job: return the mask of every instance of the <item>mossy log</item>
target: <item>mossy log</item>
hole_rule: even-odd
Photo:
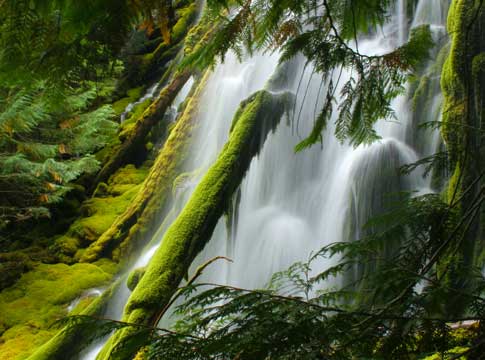
[[[441,84],[444,100],[441,132],[448,150],[453,175],[448,183],[447,202],[453,203],[460,199],[457,207],[464,213],[473,206],[485,184],[484,180],[476,181],[484,170],[485,146],[485,135],[478,129],[482,128],[485,105],[485,54],[485,11],[480,0],[452,0],[448,16],[447,29],[451,38],[450,52],[442,71]],[[472,276],[462,269],[471,269],[482,251],[485,232],[485,214],[483,210],[472,217],[463,238],[442,265],[443,269],[450,265],[445,280],[451,288],[464,289],[470,285]],[[459,314],[463,309],[467,300],[453,293],[448,302],[447,314]]]
[[[130,207],[125,211],[99,239],[88,248],[80,261],[91,262],[103,256],[107,256],[117,260],[125,253],[132,249],[140,240],[151,238],[171,192],[173,182],[180,172],[197,119],[198,102],[209,75],[207,70],[194,94],[187,103],[182,115],[177,121],[158,156],[142,188]],[[127,135],[127,139],[120,150],[124,153],[116,154],[100,172],[96,184],[123,163],[125,155],[129,154],[134,148],[142,143],[153,125],[172,103],[175,96],[188,79],[192,70],[186,70],[177,74],[169,86],[162,91],[158,99],[143,114],[141,119],[136,122]],[[188,56],[208,42],[220,25],[213,22],[205,11],[198,25],[191,29],[184,41],[184,54]]]
[[[169,84],[163,89],[158,97],[148,108],[136,122],[124,141],[99,172],[94,182],[96,184],[102,182],[106,182],[109,177],[119,168],[129,162],[135,152],[144,145],[146,138],[153,127],[164,115],[171,105],[181,89],[192,75],[190,71],[186,70],[177,73]]]
[[[291,95],[287,93],[272,94],[265,89],[256,93],[242,103],[235,116],[229,139],[217,159],[200,182],[184,209],[166,233],[159,248],[127,303],[123,320],[131,323],[153,325],[157,322],[160,310],[169,302],[193,260],[209,240],[219,219],[224,212],[249,167],[252,158],[258,154],[267,136],[277,125],[291,102]],[[135,330],[131,329],[123,329],[116,333],[106,345],[100,358],[105,359],[131,359],[138,347],[124,341],[132,336]],[[116,346],[122,342],[124,346]]]
[[[139,239],[150,237],[149,232],[157,218],[170,196],[173,182],[182,170],[182,165],[189,147],[189,142],[195,130],[198,117],[198,103],[209,75],[208,71],[199,84],[194,94],[190,99],[183,113],[172,130],[135,199],[125,212],[119,216],[105,233],[85,251],[81,261],[86,262],[92,262],[103,256],[113,257],[120,260],[122,254],[133,247]],[[118,247],[123,243],[123,248]]]

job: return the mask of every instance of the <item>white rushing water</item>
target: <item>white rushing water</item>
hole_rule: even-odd
[[[312,73],[311,66],[304,70],[303,62],[290,69],[297,75],[287,89],[296,94],[301,75],[303,81],[297,96],[296,115],[299,119],[290,127],[284,119],[274,133],[270,134],[259,156],[253,160],[240,188],[239,201],[233,212],[229,234],[224,218],[220,219],[211,239],[194,263],[189,274],[200,264],[218,255],[230,257],[234,263],[217,262],[205,270],[201,281],[252,288],[264,286],[274,272],[282,270],[296,261],[305,260],[310,253],[331,242],[358,239],[360,229],[372,216],[383,210],[386,194],[408,190],[416,190],[422,193],[431,191],[429,182],[417,171],[408,176],[400,175],[397,168],[434,152],[439,144],[439,137],[436,131],[425,132],[424,144],[416,144],[417,125],[412,120],[409,100],[404,95],[393,102],[398,119],[391,121],[382,121],[375,127],[383,139],[368,146],[353,147],[338,142],[333,134],[334,127],[329,124],[321,143],[299,153],[294,153],[294,148],[310,131],[319,107],[321,78]],[[278,55],[256,55],[240,64],[233,54],[228,54],[226,61],[214,69],[201,100],[200,125],[192,146],[192,151],[185,170],[192,174],[179,187],[171,212],[153,240],[132,268],[145,266],[159,245],[165,230],[182,208],[202,176],[215,159],[227,140],[233,116],[240,102],[255,91],[262,89],[277,66]],[[409,20],[406,15],[407,1],[397,0],[388,24],[371,38],[359,40],[359,51],[368,54],[382,54],[405,42],[411,27],[430,22],[434,32],[442,32],[445,10],[441,0],[420,0],[417,5],[414,18]],[[123,282],[104,316],[119,320],[130,292]],[[94,359],[105,341],[101,341],[82,352],[80,357],[85,360]],[[433,121],[439,113],[441,99],[437,90],[433,98]],[[351,75],[343,73],[342,80]],[[320,267],[330,264],[321,262]]]
[[[140,104],[150,99],[151,100],[155,95],[161,84],[157,82],[151,86],[147,89],[143,96],[142,96],[137,100],[127,105],[120,117],[120,122],[124,122],[135,106]]]
[[[334,127],[330,125],[324,134],[322,143],[295,155],[294,147],[312,128],[321,81],[310,68],[305,70],[297,101],[297,116],[301,107],[301,114],[296,131],[282,122],[275,133],[269,136],[259,157],[253,160],[248,173],[241,186],[240,201],[228,235],[224,218],[220,220],[210,242],[194,263],[191,272],[200,264],[218,255],[223,255],[232,259],[234,263],[220,262],[207,268],[200,281],[251,288],[264,286],[274,272],[283,270],[294,262],[307,259],[309,254],[332,242],[358,239],[362,226],[373,216],[384,210],[386,200],[390,194],[404,191],[431,192],[429,179],[423,179],[420,169],[407,176],[401,175],[398,170],[402,165],[412,163],[435,152],[440,142],[438,131],[423,131],[421,138],[425,144],[415,144],[419,125],[412,122],[410,100],[403,95],[392,102],[398,119],[378,123],[375,128],[383,139],[368,146],[351,147],[347,144],[340,144],[333,135]],[[426,23],[432,24],[431,29],[435,36],[443,35],[444,8],[440,0],[422,0],[418,2],[414,19],[406,19],[406,1],[399,0],[388,24],[372,38],[359,40],[359,52],[369,54],[380,54],[390,51],[407,40],[410,28]],[[226,132],[210,133],[225,130],[221,125],[203,131],[207,143],[227,136]],[[440,112],[439,78],[438,87],[432,99],[432,109],[428,121],[434,121]],[[297,76],[293,84],[289,84],[289,89],[296,93],[300,76]],[[331,264],[327,261],[318,264],[316,271]],[[308,91],[303,104],[302,95],[307,86]],[[303,69],[301,65],[296,71],[299,75]],[[351,75],[343,73],[343,78]]]

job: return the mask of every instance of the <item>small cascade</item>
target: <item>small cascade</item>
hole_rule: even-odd
[[[94,288],[84,292],[83,294],[74,300],[69,304],[67,308],[67,312],[69,313],[76,308],[77,305],[83,300],[89,298],[93,298],[101,296],[104,290],[105,289]]]
[[[120,117],[120,122],[124,122],[129,114],[133,110],[135,106],[141,104],[147,100],[152,99],[156,94],[156,93],[160,86],[160,83],[156,82],[156,83],[149,87],[145,93],[144,95],[134,102],[128,104],[123,112]]]
[[[412,28],[424,24],[428,24],[436,28],[443,28],[445,23],[445,18],[448,4],[442,0],[428,0],[426,1],[420,0],[417,5],[414,18],[412,22]]]

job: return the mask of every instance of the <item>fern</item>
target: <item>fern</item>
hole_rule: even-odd
[[[399,194],[399,200],[389,212],[371,220],[366,226],[369,235],[354,242],[333,243],[310,255],[308,261],[295,263],[287,269],[273,275],[267,288],[252,290],[224,285],[190,282],[179,290],[176,296],[187,299],[175,309],[178,320],[170,330],[103,319],[73,317],[64,321],[83,322],[84,330],[94,334],[124,327],[134,327],[136,336],[128,340],[131,346],[144,346],[143,355],[148,359],[340,359],[396,359],[423,358],[432,353],[452,354],[456,346],[462,349],[455,356],[467,355],[469,359],[483,359],[485,302],[481,295],[485,289],[485,278],[478,267],[471,274],[474,285],[466,290],[450,287],[439,265],[461,240],[466,231],[465,217],[459,219],[453,207],[442,202],[438,195],[430,194],[417,197],[412,194]],[[464,315],[454,315],[444,311],[451,296],[467,297],[468,306]],[[466,335],[458,339],[449,323],[466,320],[477,321],[469,330],[462,330]],[[336,264],[316,273],[316,265],[321,266],[321,258],[336,257],[341,258]],[[348,279],[337,286],[327,287],[335,278]],[[348,280],[349,271],[357,275],[354,279]],[[390,247],[389,242],[399,245]]]
[[[338,115],[336,122],[336,136],[342,141],[349,139],[352,144],[357,145],[371,142],[379,138],[372,127],[377,120],[394,117],[390,102],[401,93],[408,75],[425,59],[432,44],[429,28],[425,26],[414,29],[407,44],[389,53],[379,56],[365,56],[349,46],[347,42],[356,38],[358,33],[376,28],[386,20],[386,10],[390,3],[388,0],[363,1],[359,0],[340,0],[329,2],[325,0],[300,1],[290,0],[279,1],[273,0],[236,1],[236,6],[230,9],[227,1],[211,1],[207,3],[212,12],[212,16],[224,24],[207,46],[194,52],[185,62],[185,66],[198,66],[203,68],[214,64],[218,58],[223,60],[226,53],[232,49],[240,58],[246,50],[250,55],[253,50],[269,51],[282,50],[281,61],[286,61],[301,53],[327,81],[323,109],[316,119],[314,128],[306,139],[296,146],[297,152],[320,141],[320,136],[333,112],[332,103],[339,97]],[[355,80],[351,79],[342,84],[338,78],[330,87],[328,82],[332,74],[344,68],[356,75]],[[337,87],[343,89],[335,95]]]

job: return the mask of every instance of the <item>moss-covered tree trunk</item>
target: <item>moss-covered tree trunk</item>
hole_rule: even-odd
[[[119,260],[141,240],[151,239],[160,221],[161,215],[171,195],[172,186],[176,177],[180,174],[190,140],[197,122],[198,102],[210,72],[206,70],[206,74],[202,79],[195,92],[190,98],[181,116],[172,130],[157,158],[142,188],[130,207],[123,213],[101,237],[86,250],[80,261],[90,262],[105,256]],[[138,145],[142,144],[146,136],[154,124],[165,112],[172,103],[177,94],[190,77],[191,71],[185,70],[177,73],[172,81],[161,93],[157,101],[144,112],[141,119],[137,121],[131,136],[122,146],[123,150],[108,163],[98,176],[100,181],[105,178],[123,162],[126,155],[131,153]],[[198,25],[191,29],[184,41],[184,52],[188,57],[193,52],[204,46],[218,28],[218,24],[213,22],[205,12]]]
[[[448,202],[453,203],[457,202],[462,216],[467,215],[462,232],[443,267],[448,269],[446,275],[450,288],[465,289],[470,286],[471,277],[470,272],[483,246],[482,238],[485,234],[483,224],[485,218],[480,211],[470,211],[478,204],[485,183],[483,177],[479,179],[480,174],[485,170],[484,136],[482,127],[485,92],[485,4],[480,0],[453,0],[449,12],[447,28],[452,40],[450,52],[443,68],[441,85],[444,97],[442,134],[449,152],[453,174],[450,181],[447,194]],[[464,299],[455,294],[450,298],[448,313],[453,314],[461,312],[464,306]]]
[[[189,201],[179,216],[167,231],[162,241],[162,245],[155,254],[142,278],[132,294],[125,308],[124,321],[137,324],[156,325],[159,313],[170,300],[193,260],[209,240],[218,221],[227,207],[235,191],[240,184],[250,164],[252,158],[258,154],[267,136],[277,125],[290,101],[290,95],[286,93],[274,95],[264,90],[256,93],[242,103],[235,117],[229,139],[216,161],[200,182]],[[116,333],[105,346],[101,358],[106,359],[131,359],[139,347],[127,341],[136,331],[128,327]]]
[[[166,141],[140,190],[130,206],[111,226],[102,236],[85,251],[81,261],[92,262],[103,256],[119,259],[141,239],[150,238],[155,228],[154,224],[158,221],[158,217],[171,196],[172,184],[181,171],[198,119],[198,104],[206,83],[209,73],[208,71],[199,84],[193,96],[189,99],[186,107]]]
[[[94,182],[96,184],[104,182],[119,168],[132,160],[136,152],[145,145],[145,140],[154,125],[161,120],[173,102],[175,98],[191,76],[190,71],[186,70],[177,73],[172,80],[162,91],[156,100],[154,101],[137,121],[125,140],[99,172]]]

